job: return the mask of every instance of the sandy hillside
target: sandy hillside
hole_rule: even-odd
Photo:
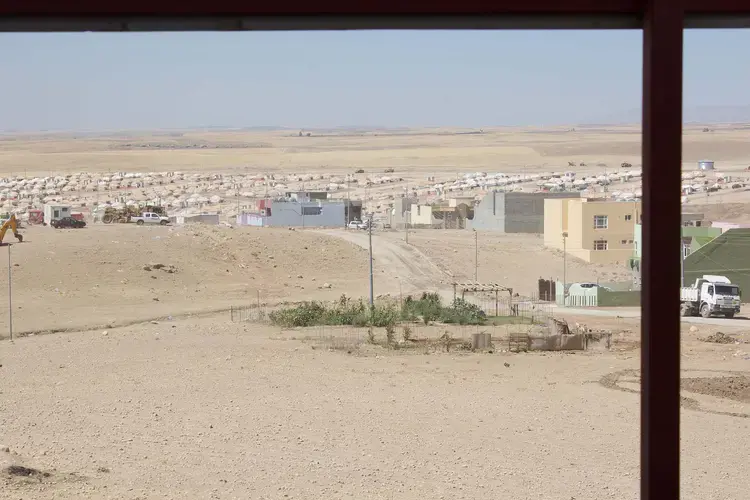
[[[474,234],[470,231],[439,230],[411,230],[409,236],[409,244],[418,250],[445,273],[447,281],[474,281],[475,255],[478,255],[477,279],[481,283],[497,283],[512,288],[520,293],[529,294],[538,290],[537,283],[538,278],[563,280],[563,268],[567,269],[568,282],[581,281],[607,282],[633,280],[623,265],[599,265],[587,263],[569,256],[565,266],[562,252],[544,248],[542,235],[522,234],[501,234],[485,231],[478,232],[478,253],[475,254]],[[383,232],[380,237],[406,246],[404,231]]]
[[[366,252],[355,245],[309,232],[267,229],[194,226],[178,227],[143,227],[122,224],[110,225],[95,224],[80,230],[59,230],[36,226],[22,230],[26,242],[12,246],[13,272],[14,327],[17,332],[111,324],[148,319],[155,317],[228,308],[233,305],[256,304],[259,289],[263,303],[311,298],[337,298],[342,292],[366,294]],[[0,320],[0,335],[7,335],[7,313]],[[3,286],[1,295],[3,303],[7,303],[7,287]],[[164,268],[143,269],[153,264],[162,264]],[[2,282],[7,284],[7,272],[2,272]],[[318,289],[326,283],[331,284],[331,289]],[[8,241],[16,241],[8,234]]]

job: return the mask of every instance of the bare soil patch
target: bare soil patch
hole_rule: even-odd
[[[729,376],[725,377],[712,377],[690,378],[682,378],[681,387],[685,390],[690,392],[734,400],[739,402],[750,403],[750,377],[744,376]]]

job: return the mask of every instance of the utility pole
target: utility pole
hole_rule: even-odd
[[[8,296],[9,318],[9,334],[10,340],[13,340],[13,332],[12,309],[12,278],[11,255],[11,244],[8,244]]]
[[[568,235],[567,231],[562,233],[563,241],[563,253],[564,251],[563,260],[564,267],[563,270],[563,300],[564,302],[567,285],[567,275],[566,277],[567,269],[567,253],[566,242]]]
[[[409,223],[411,216],[411,205],[410,201],[408,183],[406,187],[406,192],[405,199],[407,206],[406,214],[405,229],[405,242],[408,246]]]
[[[684,270],[685,248],[684,243],[681,239],[680,247],[681,253],[680,259],[681,267],[681,287],[684,287]]]
[[[351,212],[352,208],[351,207],[350,178],[348,173],[346,180],[347,184],[347,203],[346,208],[345,227],[348,231],[348,227],[350,220]]]
[[[369,248],[369,298],[371,313],[374,309],[374,297],[373,274],[373,262],[372,239],[372,212],[369,218],[368,230]]]
[[[474,281],[476,283],[478,283],[478,234],[476,230],[477,229],[474,229],[475,243],[475,260]]]

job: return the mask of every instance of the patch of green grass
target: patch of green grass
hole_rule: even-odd
[[[532,320],[532,318],[523,316],[488,316],[486,324],[491,325],[497,325],[520,324],[532,324],[539,323],[539,321]]]

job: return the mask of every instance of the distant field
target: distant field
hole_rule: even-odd
[[[416,178],[432,174],[474,171],[530,171],[564,169],[572,161],[580,171],[598,165],[616,168],[623,162],[640,164],[640,129],[633,127],[596,128],[588,129],[533,129],[491,128],[479,130],[440,129],[363,131],[310,131],[311,136],[299,136],[297,131],[210,131],[118,132],[107,135],[68,134],[0,136],[0,174],[45,175],[83,171],[159,171],[163,170],[206,171],[327,172],[346,173],[358,168],[377,171],[387,168],[394,168]],[[701,158],[712,158],[730,170],[750,163],[750,146],[741,130],[717,128],[706,134],[699,129],[686,129],[684,144],[684,162],[689,167]]]

